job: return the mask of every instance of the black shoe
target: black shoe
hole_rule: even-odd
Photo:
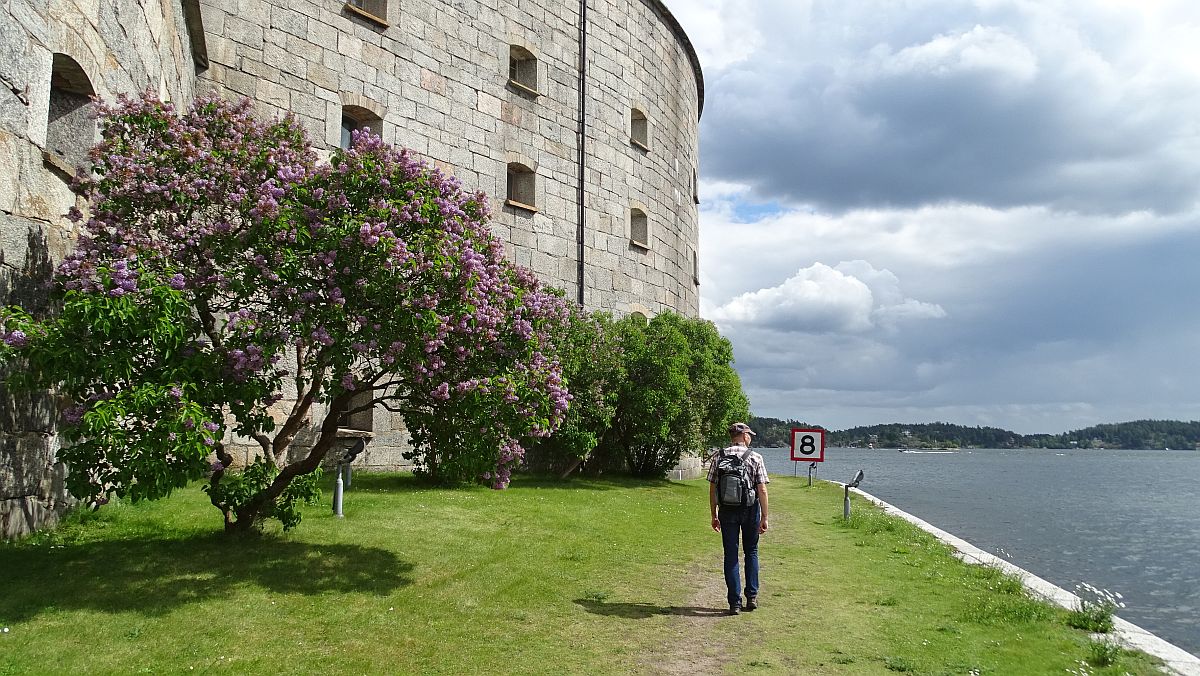
[[[740,614],[741,609],[739,605],[733,605],[729,607],[728,615],[735,616]]]
[[[757,600],[757,596],[747,596],[747,601],[744,609],[748,612],[756,610],[758,607]]]

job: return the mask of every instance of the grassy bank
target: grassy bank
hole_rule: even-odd
[[[799,673],[1042,674],[1076,671],[1091,652],[1089,635],[1066,627],[1063,612],[1025,598],[1018,584],[989,569],[965,566],[921,531],[856,501],[851,524],[841,522],[841,489],[780,476],[771,484],[772,530],[763,538],[761,610],[725,618],[719,537],[708,528],[706,484],[588,480],[562,484],[519,479],[509,491],[427,489],[405,476],[358,476],[346,498],[346,519],[334,519],[327,506],[309,508],[299,529],[231,543],[219,530],[219,517],[195,487],[159,504],[108,507],[95,516],[17,544],[0,545],[0,627],[0,674],[84,672],[435,673]],[[1122,653],[1114,667],[1085,669],[1092,674],[1156,673],[1145,657]]]

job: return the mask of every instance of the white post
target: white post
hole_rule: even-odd
[[[343,486],[342,467],[340,463],[337,467],[337,476],[335,482],[333,501],[333,512],[336,517],[343,518]]]

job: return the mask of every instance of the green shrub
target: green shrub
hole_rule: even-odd
[[[1115,664],[1122,651],[1121,647],[1114,641],[1106,637],[1102,639],[1092,640],[1089,645],[1090,653],[1087,661],[1094,666],[1099,667],[1106,667]]]
[[[1107,633],[1113,629],[1113,616],[1116,610],[1125,606],[1121,599],[1121,594],[1095,587],[1085,582],[1075,586],[1078,599],[1077,606],[1068,613],[1067,624],[1072,627],[1083,630],[1096,633]]]

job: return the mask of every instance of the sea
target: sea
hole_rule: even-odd
[[[1136,450],[968,449],[942,452],[888,449],[828,448],[813,478],[848,482],[860,468],[865,473],[860,488],[890,503],[1072,592],[1081,582],[1121,594],[1127,606],[1116,614],[1195,654],[1200,656],[1200,451]],[[760,449],[770,474],[807,477],[810,463],[791,462],[789,449]]]

